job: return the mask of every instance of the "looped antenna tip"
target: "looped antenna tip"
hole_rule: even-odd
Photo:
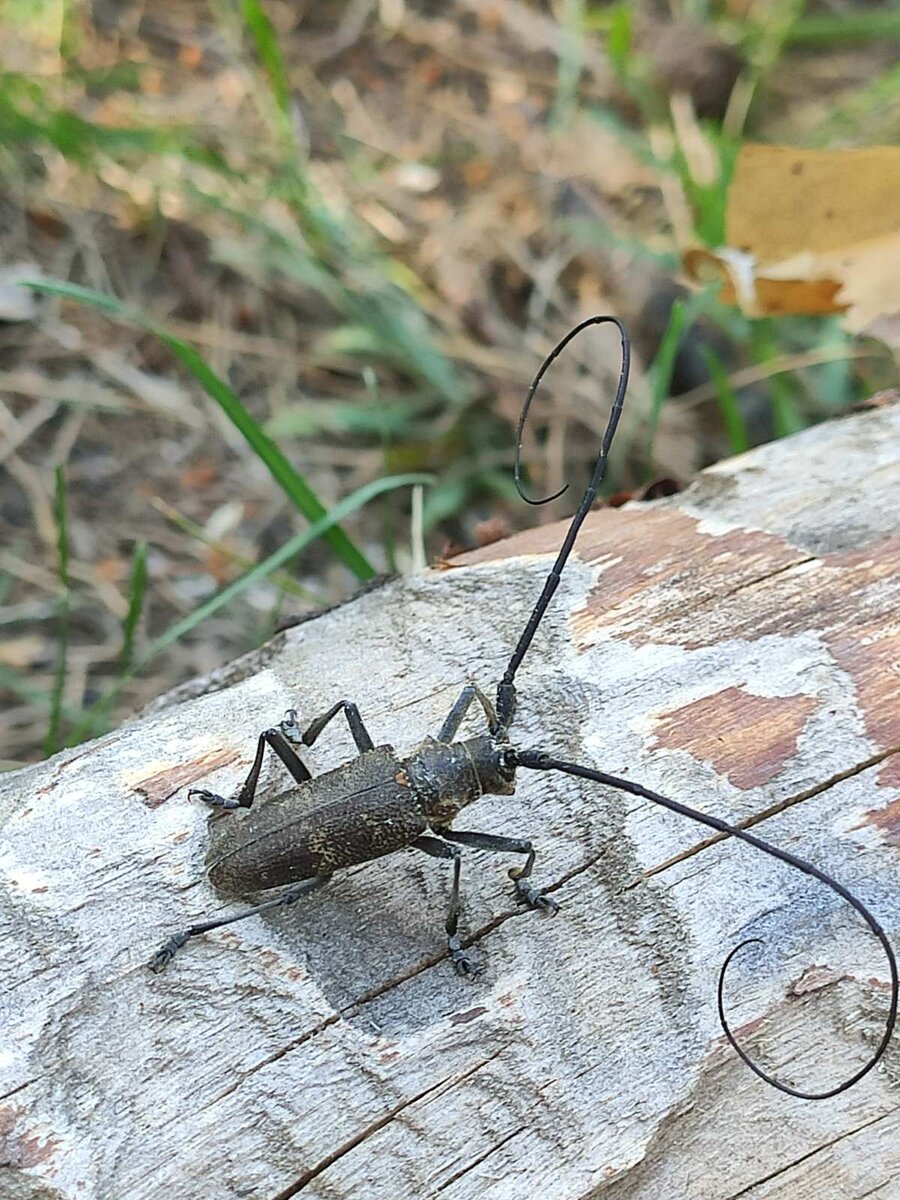
[[[498,690],[497,712],[498,716],[497,734],[504,735],[508,732],[514,710],[515,675],[530,645],[554,594],[580,528],[590,510],[605,472],[610,448],[621,414],[628,383],[630,364],[630,341],[624,325],[613,315],[598,315],[584,320],[570,330],[545,359],[534,378],[523,405],[518,424],[515,469],[516,486],[521,497],[532,505],[544,504],[562,495],[565,489],[541,500],[533,500],[525,495],[521,486],[521,466],[522,436],[531,402],[544,375],[552,363],[578,334],[592,326],[612,323],[618,329],[621,342],[621,367],[615,395],[598,457],[595,463],[591,479],[572,518],[553,566],[510,659]]]
[[[857,912],[879,942],[886,957],[890,982],[890,1003],[881,1038],[865,1063],[848,1078],[829,1089],[821,1091],[805,1091],[781,1082],[757,1064],[738,1041],[727,1020],[724,1008],[724,984],[729,965],[738,953],[750,944],[763,944],[758,936],[743,941],[729,952],[720,970],[717,995],[719,1019],[727,1040],[747,1067],[762,1080],[780,1092],[802,1100],[826,1100],[851,1088],[878,1064],[891,1042],[897,1018],[900,987],[896,957],[884,929],[862,901],[826,872],[793,854],[777,847],[748,831],[660,794],[632,781],[590,768],[554,758],[541,750],[515,750],[514,756],[515,765],[529,769],[557,771],[596,782],[648,800],[672,812],[688,818],[729,837],[739,840],[822,883]]]
[[[568,484],[549,496],[538,499],[531,498],[525,492],[522,482],[522,442],[524,430],[532,401],[546,373],[552,364],[574,338],[587,327],[603,324],[614,324],[618,328],[622,343],[622,368],[616,395],[604,438],[598,465],[604,465],[619,417],[628,377],[630,353],[630,344],[626,330],[618,318],[610,315],[600,315],[588,318],[573,327],[546,357],[535,375],[527,394],[518,420],[514,474],[515,486],[521,499],[532,506],[541,506],[560,498],[568,489]],[[595,478],[592,482],[595,487],[600,478]]]
[[[763,939],[756,937],[744,940],[731,949],[720,968],[717,990],[717,1005],[720,1024],[731,1047],[749,1069],[759,1078],[777,1090],[794,1098],[805,1100],[827,1100],[851,1088],[875,1067],[890,1044],[897,1015],[898,999],[898,977],[895,956],[883,930],[875,918],[857,898],[826,874],[814,869],[805,871],[829,886],[851,905],[862,917],[880,942],[887,956],[891,980],[891,1002],[885,1029],[875,1050],[864,1064],[853,1074],[835,1086],[822,1091],[808,1091],[796,1088],[779,1080],[759,1066],[738,1041],[727,1020],[724,1004],[725,979],[730,963],[745,947],[755,944],[764,945]],[[765,852],[772,854],[774,847],[766,846]],[[782,851],[776,857],[788,858]],[[764,848],[757,839],[756,848]]]

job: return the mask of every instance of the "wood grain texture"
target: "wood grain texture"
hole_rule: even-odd
[[[564,907],[554,919],[516,907],[504,856],[465,852],[463,928],[486,969],[474,983],[454,977],[441,936],[450,867],[409,850],[343,874],[293,910],[255,918],[190,943],[160,977],[144,964],[170,932],[227,906],[202,877],[206,815],[185,784],[234,793],[251,763],[257,733],[295,706],[309,720],[343,697],[355,699],[374,738],[406,750],[437,727],[468,679],[488,689],[500,674],[563,532],[555,525],[463,557],[456,568],[394,582],[283,633],[254,655],[171,695],[116,733],[0,781],[0,1197],[33,1200],[350,1200],[375,1198],[681,1200],[859,1200],[900,1195],[900,1054],[892,1047],[882,1067],[844,1097],[814,1105],[779,1096],[750,1074],[724,1042],[715,1017],[715,981],[724,953],[747,936],[765,941],[733,962],[728,1009],[752,1051],[784,1079],[812,1088],[848,1075],[879,1039],[887,1004],[886,963],[853,914],[826,889],[739,844],[709,843],[704,830],[616,791],[522,771],[516,796],[484,798],[463,813],[457,827],[534,838],[540,852],[534,875]],[[829,870],[870,904],[896,943],[900,934],[900,531],[900,408],[893,405],[821,427],[707,470],[687,492],[660,503],[591,514],[556,599],[521,671],[515,741],[624,775],[730,820],[757,822],[756,832]],[[336,722],[305,757],[318,772],[352,756],[347,728]],[[263,770],[263,788],[280,787],[283,768],[273,759]]]

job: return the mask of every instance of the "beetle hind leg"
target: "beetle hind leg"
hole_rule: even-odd
[[[273,899],[230,916],[192,925],[186,929],[172,935],[148,962],[149,968],[157,973],[165,969],[176,953],[189,939],[221,927],[274,908],[289,906],[295,903],[305,895],[323,886],[331,877],[330,873],[302,881],[290,887]]]

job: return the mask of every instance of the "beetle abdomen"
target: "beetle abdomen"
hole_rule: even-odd
[[[207,861],[210,880],[216,888],[229,893],[263,890],[326,874],[394,852],[408,845],[426,829],[426,819],[409,785],[393,778],[326,804],[293,812],[290,801],[249,810],[240,820],[239,831],[223,840],[213,839]]]

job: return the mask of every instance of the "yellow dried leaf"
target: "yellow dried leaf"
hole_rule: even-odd
[[[813,274],[840,281],[838,297],[843,308],[847,310],[846,326],[852,332],[859,332],[880,317],[900,312],[900,220],[897,228],[888,234],[815,255],[804,255],[766,269],[766,275],[777,280],[792,275],[810,278]]]
[[[745,145],[740,152],[729,191],[726,218],[726,244],[754,256],[759,263],[776,263],[804,252],[821,253],[900,231],[900,147],[880,146],[864,149],[832,150],[806,150],[780,146]]]
[[[900,259],[900,148],[876,147],[865,150],[811,151],[769,146],[745,146],[741,153],[729,194],[726,221],[728,245],[715,252],[702,249],[689,250],[684,257],[686,272],[697,281],[723,279],[722,300],[737,305],[750,316],[843,313],[849,332],[872,331],[892,344],[900,344]]]
[[[726,304],[738,305],[748,316],[816,314],[830,314],[844,311],[848,306],[835,299],[842,285],[831,278],[803,278],[803,271],[796,272],[799,277],[772,278],[757,274],[754,261],[749,256],[722,251],[718,254],[698,247],[685,252],[684,263],[688,275],[697,282],[708,283],[721,279],[720,299]]]

